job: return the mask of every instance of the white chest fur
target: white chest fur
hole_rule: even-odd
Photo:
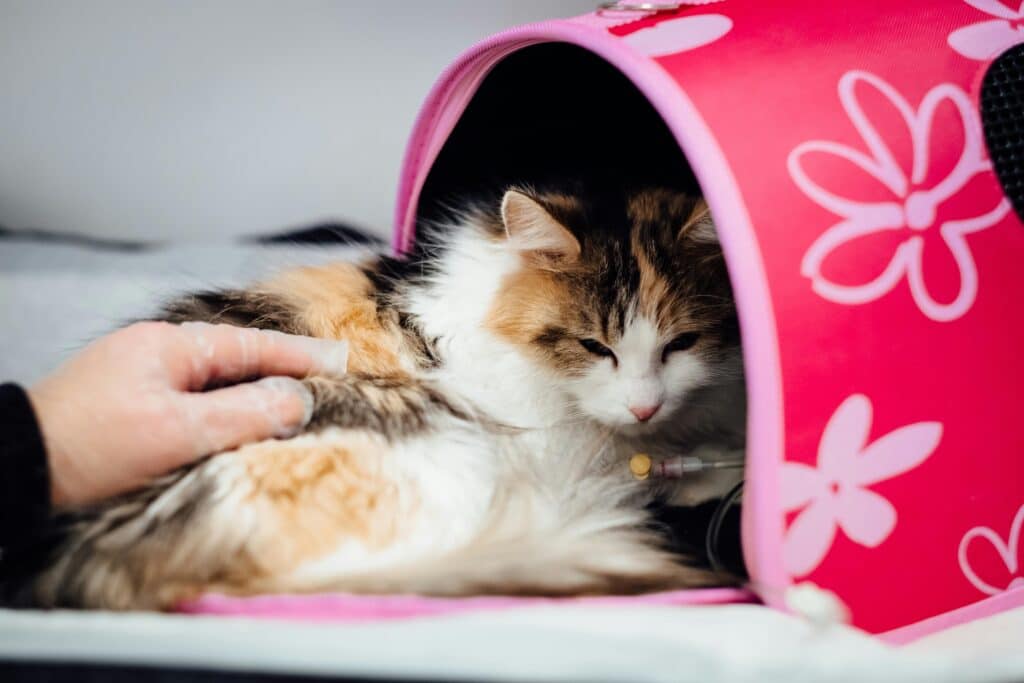
[[[442,369],[437,372],[436,379],[488,415],[511,426],[534,429],[562,423],[571,418],[565,397],[552,390],[551,378],[524,357],[521,351],[488,330],[487,317],[505,277],[520,267],[520,257],[470,230],[455,232],[441,268],[428,285],[412,293],[407,304],[427,337],[436,340],[437,351],[442,358]]]

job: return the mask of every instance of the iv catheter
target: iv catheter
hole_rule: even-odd
[[[743,458],[728,458],[720,460],[706,460],[693,456],[675,456],[655,462],[648,454],[638,453],[631,457],[629,464],[630,471],[635,479],[642,480],[651,477],[669,479],[679,479],[689,474],[721,469],[741,469],[744,465]]]

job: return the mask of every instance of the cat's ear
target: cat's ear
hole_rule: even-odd
[[[546,262],[568,264],[577,261],[581,250],[580,243],[572,233],[556,219],[536,200],[517,190],[509,190],[504,195],[501,206],[501,215],[509,245],[519,251],[543,258]]]
[[[685,221],[678,234],[679,239],[685,239],[700,243],[715,244],[719,243],[717,232],[706,201],[702,198],[697,200],[690,214]]]

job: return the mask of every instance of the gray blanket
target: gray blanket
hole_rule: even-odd
[[[181,292],[218,286],[241,285],[284,267],[349,258],[363,252],[354,247],[290,246],[221,243],[176,245],[139,250],[123,250],[50,242],[0,238],[0,381],[33,382],[90,340],[133,319],[153,313],[161,302]]]

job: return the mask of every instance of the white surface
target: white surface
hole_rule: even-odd
[[[389,232],[401,156],[414,119],[430,86],[455,56],[489,34],[520,23],[590,11],[598,0],[401,0],[177,1],[94,0],[87,2],[0,0],[0,226],[76,232],[104,237],[190,239],[277,231],[326,220],[341,221],[384,234]]]
[[[997,657],[1012,653],[1019,659],[1024,657],[1024,606],[989,617],[964,624],[929,635],[907,646],[907,650],[936,652],[943,651],[966,654],[979,659],[990,655]],[[1018,680],[1024,680],[1024,670],[1018,676]]]
[[[836,626],[822,628],[757,606],[717,606],[686,608],[652,607],[543,607],[448,617],[346,625],[317,624],[185,616],[0,612],[0,658],[141,663],[219,669],[458,679],[516,680],[716,682],[743,681],[799,683],[803,681],[948,682],[974,683],[1022,680],[1024,661],[1019,645],[979,652],[950,645],[894,649],[856,631]]]

